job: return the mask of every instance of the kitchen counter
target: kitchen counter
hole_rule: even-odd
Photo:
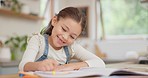
[[[17,61],[12,61],[8,62],[0,62],[0,67],[9,67],[14,66],[18,66],[19,62]]]
[[[17,61],[13,61],[9,62],[0,62],[0,74],[14,74],[18,72],[18,68],[19,62]]]

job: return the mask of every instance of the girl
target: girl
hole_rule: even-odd
[[[75,42],[74,42],[81,33],[84,30],[86,21],[84,15],[80,13],[80,12],[77,8],[71,7],[67,7],[60,11],[57,15],[52,18],[50,22],[43,35],[39,34],[33,36],[29,41],[28,45],[24,54],[22,60],[19,65],[19,69],[22,71],[44,71],[55,70],[59,71],[64,70],[76,70],[82,67],[105,67],[105,65],[103,61],[98,57],[92,53],[88,51]],[[75,58],[80,60],[82,62],[69,63],[69,61],[71,58]]]

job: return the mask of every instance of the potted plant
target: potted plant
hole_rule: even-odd
[[[10,47],[11,52],[12,56],[11,54],[11,59],[14,60],[20,61],[22,57],[24,51],[25,51],[27,44],[27,36],[25,35],[23,36],[13,36],[9,38],[9,39],[5,41],[5,45],[9,47]]]
[[[11,9],[14,11],[19,13],[21,9],[22,4],[17,0],[12,0],[12,5]]]
[[[11,61],[11,55],[10,48],[8,47],[3,46],[3,44],[1,40],[0,42],[0,62],[7,62]]]

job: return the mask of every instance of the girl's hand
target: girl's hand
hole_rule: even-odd
[[[58,66],[58,62],[52,59],[47,59],[42,61],[36,62],[38,63],[37,66],[37,70],[42,71],[49,71],[54,69],[56,69],[54,68]]]
[[[88,67],[87,63],[85,62],[80,62],[76,63],[73,63],[60,65],[54,68],[56,69],[53,70],[59,71],[63,71],[76,70],[80,69],[82,67]]]
[[[58,71],[64,71],[75,70],[75,68],[74,64],[62,64],[64,65],[60,65],[54,68],[56,69],[53,70]]]

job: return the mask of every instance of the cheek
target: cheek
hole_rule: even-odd
[[[70,45],[76,40],[69,40],[67,44]]]
[[[58,35],[56,34],[61,34],[62,32],[60,28],[53,28],[52,33],[53,34]]]

